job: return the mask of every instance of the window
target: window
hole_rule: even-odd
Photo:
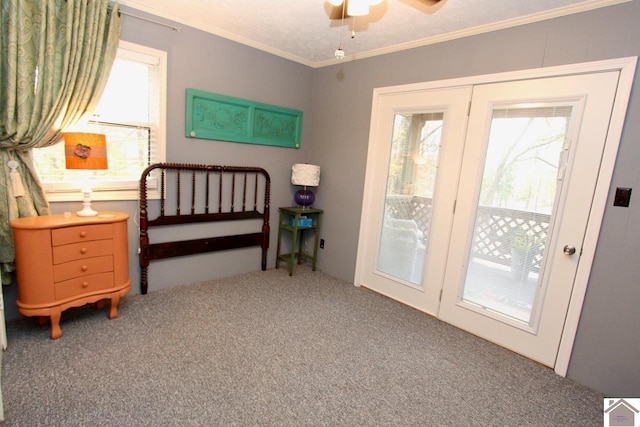
[[[120,41],[116,58],[106,87],[94,114],[86,122],[66,131],[76,131],[102,133],[106,135],[109,170],[83,171],[65,169],[64,144],[60,143],[50,147],[33,150],[34,162],[49,201],[65,201],[78,200],[81,186],[88,171],[92,174],[93,200],[134,200],[138,198],[138,181],[143,170],[151,164],[165,161],[166,52],[161,51],[127,42]],[[149,188],[153,188],[155,183],[149,183]]]

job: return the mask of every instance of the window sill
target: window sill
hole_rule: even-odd
[[[94,190],[91,194],[91,201],[118,201],[139,200],[139,193],[137,190],[111,191],[100,191]],[[45,192],[48,202],[76,202],[82,200],[82,194],[80,190],[74,191],[49,191]],[[147,198],[150,200],[160,199],[158,190],[152,190],[147,192]]]
[[[99,187],[92,189],[91,196],[91,201],[116,201],[139,200],[139,191],[136,182],[133,186],[130,180],[129,182],[121,182],[101,183]],[[73,202],[83,200],[82,191],[77,185],[59,184],[44,184],[44,191],[49,202]],[[159,199],[160,195],[156,183],[151,179],[147,185],[147,198],[151,200]]]

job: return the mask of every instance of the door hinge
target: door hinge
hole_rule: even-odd
[[[457,198],[455,201],[454,199],[453,208],[453,214],[455,214],[457,202]]]
[[[467,116],[469,117],[470,116],[471,106],[472,108],[472,103],[473,102],[469,101],[468,108]]]
[[[443,293],[443,289],[440,290],[439,298],[439,302],[441,302]]]

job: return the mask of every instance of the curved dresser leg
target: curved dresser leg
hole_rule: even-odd
[[[118,314],[118,306],[120,297],[119,293],[113,293],[111,297],[111,302],[109,312],[109,319],[112,319],[117,318]]]
[[[51,307],[50,311],[51,327],[50,333],[51,339],[57,339],[62,336],[62,332],[60,327],[61,311],[60,306],[56,307]]]

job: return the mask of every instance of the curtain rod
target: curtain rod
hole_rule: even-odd
[[[162,26],[169,28],[173,31],[179,32],[181,29],[180,27],[176,27],[162,22],[147,18],[127,12],[120,10],[118,12],[123,15],[133,18],[153,23]]]

